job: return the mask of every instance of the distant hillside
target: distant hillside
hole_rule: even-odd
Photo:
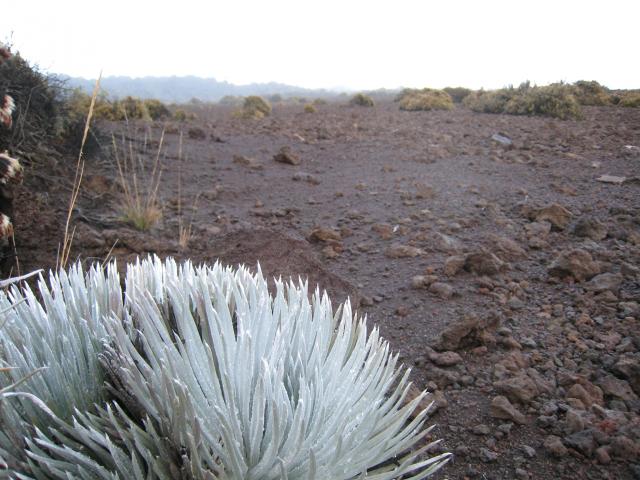
[[[285,96],[307,96],[320,97],[335,96],[337,92],[325,90],[313,90],[274,82],[268,83],[257,83],[245,85],[236,85],[226,82],[220,82],[212,78],[204,78],[192,76],[180,77],[147,77],[135,78],[118,76],[116,77],[106,77],[101,80],[101,87],[110,97],[119,98],[130,95],[142,98],[154,98],[167,102],[184,103],[194,98],[204,101],[216,101],[227,95],[241,96],[252,95],[266,95],[279,94]],[[72,87],[79,87],[88,93],[92,91],[95,81],[81,78],[69,77],[62,77]]]

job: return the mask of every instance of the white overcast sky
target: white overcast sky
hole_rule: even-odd
[[[0,11],[0,39],[12,38],[14,49],[46,71],[94,79],[102,69],[104,75],[146,76],[197,75],[239,84],[274,81],[308,87],[339,87],[358,89],[460,85],[476,88],[494,88],[527,80],[540,84],[561,80],[595,79],[612,88],[640,88],[640,0],[575,1],[563,0],[374,1],[325,0],[312,2],[303,0],[177,0],[169,1],[109,0],[5,0]]]

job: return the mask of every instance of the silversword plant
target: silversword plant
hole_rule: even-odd
[[[408,372],[397,367],[397,358],[375,328],[369,332],[364,320],[354,316],[348,302],[334,312],[327,296],[316,291],[310,301],[306,283],[276,282],[273,296],[259,270],[255,275],[245,268],[180,264],[153,257],[128,266],[123,288],[115,265],[95,266],[85,273],[79,265],[50,276],[48,284],[41,279],[37,295],[27,287],[0,293],[0,360],[3,385],[19,383],[10,397],[0,399],[0,455],[6,463],[4,473],[17,478],[158,479],[366,479],[426,478],[450,459],[448,454],[424,458],[433,443],[425,445],[427,409],[413,415],[423,396],[407,402]]]

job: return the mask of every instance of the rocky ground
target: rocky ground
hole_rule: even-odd
[[[450,112],[400,112],[392,102],[371,108],[321,105],[316,113],[304,113],[302,105],[275,106],[271,117],[256,121],[235,118],[228,107],[199,108],[199,120],[190,123],[146,126],[102,125],[103,132],[114,132],[149,163],[157,151],[163,127],[161,195],[164,217],[150,233],[140,233],[123,224],[119,208],[122,198],[107,135],[100,150],[90,158],[74,220],[77,227],[73,255],[87,262],[110,255],[123,261],[150,252],[198,261],[260,264],[267,275],[305,276],[340,301],[349,296],[372,325],[376,325],[411,369],[417,389],[429,388],[436,405],[434,437],[444,439],[439,447],[456,455],[436,478],[463,479],[640,479],[640,110],[609,107],[586,108],[584,120],[576,121],[480,114],[460,108]],[[25,185],[17,192],[16,252],[21,271],[54,265],[70,191],[71,160],[52,155],[27,169]],[[179,241],[180,225],[193,227],[188,244]]]

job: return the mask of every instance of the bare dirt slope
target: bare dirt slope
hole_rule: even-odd
[[[256,122],[234,118],[228,108],[216,107],[198,112],[199,121],[166,126],[161,193],[164,220],[147,235],[128,228],[119,218],[120,191],[108,148],[91,160],[74,220],[78,226],[74,255],[89,261],[111,253],[120,260],[151,252],[199,261],[260,262],[266,275],[306,276],[340,300],[349,295],[412,369],[416,386],[436,391],[435,436],[443,439],[442,448],[457,455],[437,478],[528,479],[640,479],[640,328],[640,109],[586,108],[583,121],[477,114],[461,108],[448,112],[400,112],[394,103],[369,108],[323,105],[313,114],[303,113],[302,105],[275,106],[272,116]],[[54,265],[69,181],[43,182],[42,176],[52,165],[39,165],[18,195],[22,208],[16,228],[16,244],[22,270]],[[151,160],[163,126],[156,123],[144,150],[144,126],[130,127],[128,134],[145,159]],[[179,211],[194,233],[186,249],[178,244]],[[622,184],[598,182],[602,174],[627,178]],[[283,147],[291,164],[273,160]],[[111,123],[102,128],[120,133],[125,126]]]

